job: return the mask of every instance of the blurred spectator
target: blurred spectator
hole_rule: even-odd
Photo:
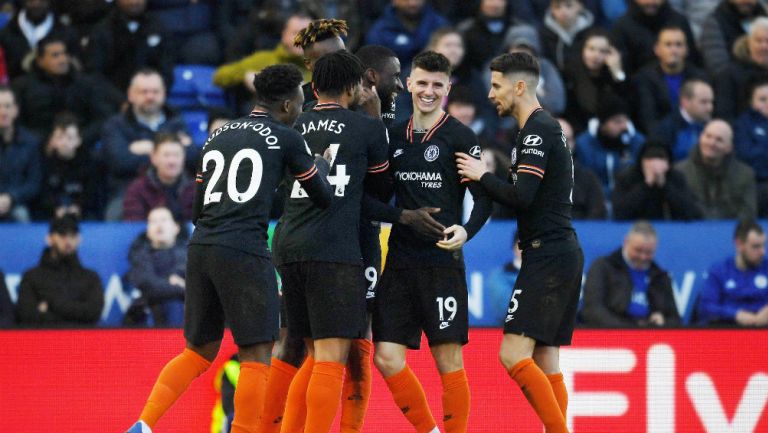
[[[636,118],[639,128],[645,133],[650,133],[657,122],[666,115],[676,110],[680,95],[680,90],[683,82],[689,79],[706,79],[705,72],[687,62],[688,44],[684,31],[678,27],[663,27],[658,33],[654,49],[656,60],[639,69],[632,80],[636,96]]]
[[[64,40],[56,35],[49,35],[42,39],[38,44],[34,62],[30,72],[14,81],[13,86],[19,100],[21,123],[41,136],[49,136],[54,117],[64,111],[73,112],[81,122],[82,133],[84,141],[89,147],[98,140],[103,122],[119,108],[112,105],[94,81],[79,73],[73,66]]]
[[[671,279],[666,271],[660,267],[654,260],[658,242],[656,231],[649,222],[640,221],[633,224],[624,238],[622,247],[610,254],[596,259],[589,268],[584,286],[584,303],[581,315],[584,325],[602,327],[673,327],[680,325],[680,319],[675,302]]]
[[[714,94],[711,86],[705,80],[693,79],[683,83],[680,90],[679,107],[668,114],[657,123],[651,134],[652,137],[670,147],[673,161],[677,162],[688,157],[692,148],[698,143],[698,139],[706,124],[711,119],[714,105]]]
[[[40,144],[42,140],[38,136],[16,123],[20,110],[13,92],[8,86],[0,86],[0,221],[10,221],[24,222],[29,221],[30,216],[28,207],[37,196],[39,192],[42,177],[39,158]]]
[[[651,141],[647,141],[643,147],[636,165],[628,167],[616,175],[616,184],[612,194],[613,212],[615,220],[635,220],[639,219],[658,220],[690,220],[701,219],[703,215],[696,198],[686,183],[685,177],[679,172],[673,169],[669,148],[662,143]]]
[[[524,52],[537,58],[539,62],[540,70],[539,82],[536,91],[538,99],[544,109],[548,111],[553,115],[559,115],[565,110],[567,101],[565,87],[563,80],[560,73],[553,63],[547,58],[540,57],[540,43],[538,33],[534,33],[527,37],[516,37],[505,44],[509,53]],[[489,82],[487,88],[491,88]]]
[[[758,81],[752,84],[750,108],[739,116],[734,123],[734,140],[736,156],[751,167],[755,172],[757,184],[758,217],[768,217],[768,77],[764,77]]]
[[[115,8],[111,13],[94,27],[89,39],[85,58],[87,70],[101,74],[123,92],[127,89],[135,73],[142,68],[152,68],[158,70],[168,87],[173,82],[174,52],[168,37],[161,24],[146,12],[146,0],[115,0]]]
[[[352,51],[359,47],[363,39],[359,8],[357,0],[337,0],[333,1],[321,0],[298,0],[299,7],[313,17],[344,20],[348,26],[348,34],[345,40],[345,44],[348,50]]]
[[[758,0],[720,0],[719,4],[707,17],[703,24],[704,32],[700,35],[699,43],[707,70],[713,75],[721,73],[733,59],[732,52],[735,41],[745,33],[752,20],[757,17],[766,16],[766,10],[764,5],[760,4]]]
[[[155,326],[179,327],[183,325],[186,264],[186,236],[181,235],[181,226],[174,218],[174,214],[166,207],[155,207],[146,215],[147,230],[134,240],[128,254],[130,265],[126,278],[129,283],[140,291],[142,297],[150,309]]]
[[[15,314],[15,308],[10,296],[8,289],[5,282],[5,275],[0,269],[0,329],[6,329],[14,327],[16,321]]]
[[[215,84],[220,87],[230,89],[236,94],[239,106],[249,100],[253,91],[253,77],[262,69],[273,64],[287,63],[296,65],[303,69],[302,48],[294,46],[294,40],[299,32],[310,24],[311,19],[303,14],[294,14],[286,20],[282,31],[280,43],[271,50],[257,51],[250,55],[237,61],[220,66],[212,77]],[[309,71],[304,70],[307,82],[311,77]]]
[[[544,18],[543,25],[540,30],[542,45],[541,54],[553,62],[560,71],[565,71],[568,65],[577,60],[578,56],[578,48],[582,43],[587,30],[593,26],[595,21],[594,15],[586,8],[580,0],[551,0],[549,8]]]
[[[152,139],[157,132],[169,132],[179,134],[181,143],[186,147],[188,160],[195,157],[196,149],[191,145],[191,139],[186,131],[186,125],[183,119],[165,105],[166,93],[162,78],[156,70],[141,69],[135,74],[128,89],[128,98],[129,106],[125,111],[110,118],[104,125],[102,133],[102,140],[108,174],[108,183],[110,195],[106,218],[112,221],[121,219],[124,188],[148,165],[153,148]]]
[[[81,45],[87,45],[89,35],[93,27],[107,15],[108,15],[112,8],[114,0],[56,0],[53,4],[55,13],[60,17],[62,22],[68,23],[77,34]]]
[[[768,17],[759,17],[752,22],[748,34],[736,40],[733,48],[734,60],[725,67],[714,82],[716,100],[715,111],[715,116],[729,120],[733,119],[740,113],[749,108],[749,99],[748,92],[750,83],[768,74]]]
[[[19,288],[19,295],[17,309],[19,324],[24,326],[59,327],[93,326],[98,322],[104,305],[104,295],[101,281],[96,272],[85,268],[80,263],[77,252],[81,241],[77,219],[69,214],[54,219],[51,223],[46,240],[48,247],[44,250],[38,265],[24,273]]]
[[[4,51],[0,45],[0,85],[8,85],[9,81],[8,73],[5,60],[5,56]]]
[[[710,13],[717,7],[719,0],[669,0],[670,5],[676,10],[682,14],[687,18],[696,41],[698,41],[702,32],[702,27]],[[705,50],[699,45],[703,52]]]
[[[208,135],[212,134],[215,130],[224,125],[230,121],[236,118],[235,112],[226,107],[210,107],[208,110]]]
[[[201,64],[216,65],[222,61],[222,54],[217,36],[214,31],[214,27],[216,0],[148,0],[147,13],[158,22],[167,34],[170,44],[178,54],[176,63],[185,64]]]
[[[602,100],[611,95],[615,97],[626,97],[628,90],[628,84],[627,77],[622,66],[621,56],[617,49],[611,45],[608,34],[600,29],[592,29],[585,35],[583,44],[580,48],[580,55],[570,66],[565,75],[568,105],[565,117],[571,121],[577,133],[585,129],[589,120],[596,116]]]
[[[649,62],[654,61],[654,41],[659,30],[664,27],[673,26],[681,28],[685,32],[686,41],[690,41],[689,46],[688,58],[694,65],[701,65],[701,57],[696,47],[692,42],[695,40],[689,24],[685,16],[676,11],[664,0],[631,0],[627,12],[614,23],[612,30],[613,40],[620,51],[625,62],[626,71],[630,75]]]
[[[467,48],[465,59],[466,64],[476,68],[487,63],[501,51],[506,32],[510,24],[510,17],[507,12],[508,6],[508,0],[481,0],[476,15],[462,22],[457,26],[457,30],[461,32]]]
[[[733,132],[729,124],[723,120],[715,119],[708,123],[701,135],[697,147],[693,148],[689,158],[679,163],[676,168],[684,174],[687,183],[700,203],[705,219],[754,218],[757,210],[755,174],[749,166],[737,160],[733,154]]]
[[[398,55],[405,75],[409,74],[412,58],[426,46],[432,33],[439,28],[449,25],[448,21],[440,15],[430,6],[426,4],[426,0],[392,0],[392,4],[386,9],[381,17],[373,23],[366,36],[366,44],[384,45],[391,49]]]
[[[587,168],[574,158],[573,165],[574,185],[572,195],[572,217],[575,219],[597,219],[601,220],[607,218],[607,211],[602,187],[599,180],[592,170]],[[571,153],[574,153],[576,144],[572,126],[564,119],[557,119],[561,127],[564,139]]]
[[[11,80],[25,74],[24,62],[26,57],[33,52],[40,40],[49,35],[54,34],[58,35],[66,42],[69,52],[75,54],[79,53],[79,45],[76,33],[68,27],[60,23],[52,9],[50,0],[23,0],[17,13],[11,20],[0,32],[0,45],[3,49],[8,75]]]
[[[621,99],[615,96],[609,96],[601,100],[597,119],[592,121],[588,130],[579,135],[576,140],[576,157],[584,166],[592,170],[598,177],[604,192],[608,197],[613,188],[615,174],[634,163],[645,138],[641,133],[637,132],[628,117],[629,108]]]
[[[140,176],[127,187],[123,203],[123,219],[127,221],[141,221],[146,219],[151,209],[161,206],[167,207],[173,214],[179,216],[186,221],[191,220],[196,187],[195,182],[184,174],[185,147],[181,143],[177,135],[172,133],[160,133],[155,136],[153,150],[150,156],[151,166],[144,175]]]
[[[55,216],[61,216],[65,214],[73,214],[81,218],[91,216],[90,208],[93,190],[92,185],[99,180],[93,179],[93,168],[88,152],[82,145],[82,140],[79,130],[77,118],[68,113],[59,113],[53,123],[53,129],[48,139],[44,152],[42,189],[34,210],[33,215],[36,220],[48,220]]]
[[[519,247],[519,235],[517,230],[514,231],[511,247],[512,255],[511,260],[505,263],[500,267],[491,270],[488,276],[488,280],[484,286],[483,294],[484,298],[483,302],[487,309],[483,316],[486,317],[490,316],[490,322],[485,322],[485,326],[502,326],[506,316],[510,296],[519,274],[522,263],[522,253]]]
[[[492,131],[489,130],[486,123],[482,118],[478,117],[478,110],[474,96],[471,89],[463,86],[452,87],[447,99],[446,112],[466,126],[472,129],[477,136],[483,149],[490,147],[500,147],[494,142]]]
[[[599,0],[601,8],[608,26],[606,27],[612,27],[615,22],[627,12],[628,4],[631,0]]]
[[[224,60],[229,63],[249,55],[253,52],[272,48],[280,42],[281,33],[285,23],[285,19],[295,7],[295,0],[282,1],[278,0],[219,0],[216,10],[218,31],[223,40],[225,48]]]
[[[766,236],[762,227],[755,220],[747,219],[738,222],[734,235],[735,255],[715,264],[710,268],[699,298],[698,309],[699,319],[703,322],[713,324],[729,324],[747,327],[764,327],[768,325],[768,264],[765,255]]]

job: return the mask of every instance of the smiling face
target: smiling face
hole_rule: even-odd
[[[443,98],[448,95],[450,88],[450,83],[448,74],[441,72],[430,72],[417,67],[413,69],[407,80],[407,87],[412,96],[414,108],[418,110],[423,114],[429,114],[441,108]]]

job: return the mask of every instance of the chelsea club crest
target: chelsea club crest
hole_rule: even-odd
[[[429,162],[432,162],[436,160],[439,156],[439,150],[438,146],[434,145],[431,145],[426,148],[424,155],[425,160]]]

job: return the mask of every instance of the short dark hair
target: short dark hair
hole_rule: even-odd
[[[79,224],[77,216],[71,213],[69,213],[56,217],[51,220],[49,227],[49,234],[58,234],[60,235],[75,234],[79,233]]]
[[[739,221],[735,229],[734,234],[734,239],[742,242],[746,240],[750,232],[755,232],[758,234],[763,234],[764,230],[760,224],[754,219],[750,218],[746,218]]]
[[[662,33],[666,31],[677,31],[682,32],[686,40],[686,46],[690,46],[690,42],[684,29],[681,26],[673,24],[666,24],[661,27],[657,32],[655,36],[654,43],[658,43],[659,40]]]
[[[71,126],[79,127],[79,121],[78,117],[74,114],[68,111],[64,111],[55,115],[53,121],[52,126],[52,130],[61,129],[65,129]]]
[[[223,106],[212,106],[207,109],[207,120],[209,125],[213,122],[221,119],[226,120],[230,120],[236,118],[235,114],[230,108]]]
[[[297,47],[305,48],[315,43],[336,37],[346,36],[348,33],[348,26],[346,21],[338,19],[319,19],[312,22],[298,33],[294,39],[294,45]]]
[[[692,79],[685,80],[682,85],[680,89],[680,97],[683,98],[689,99],[693,97],[695,92],[695,85],[700,84],[705,85],[711,88],[711,85],[706,81],[702,79],[698,78],[690,78]]]
[[[65,39],[55,32],[52,32],[47,35],[38,41],[36,48],[36,56],[38,58],[43,56],[48,45],[59,43],[63,44],[66,48],[66,43]]]
[[[15,105],[16,104],[18,104],[16,94],[12,87],[8,85],[4,84],[0,84],[0,93],[10,93],[13,97]]]
[[[340,50],[333,53],[329,53],[324,55],[318,59],[314,66],[312,79],[315,90],[319,93],[323,93],[332,96],[337,96],[341,94],[346,90],[354,88],[362,79],[364,68],[359,59],[354,55],[344,50]]]
[[[176,143],[183,148],[179,135],[172,132],[162,131],[155,134],[153,138],[153,151],[157,151],[163,144],[168,143]]]
[[[748,90],[749,90],[748,94],[751,99],[755,90],[761,87],[768,85],[768,74],[759,74],[748,81]]]
[[[295,65],[289,64],[279,64],[264,68],[261,72],[254,77],[255,99],[259,104],[268,106],[286,99],[289,99],[296,90],[303,82],[303,76],[300,70]]]
[[[387,61],[392,58],[397,58],[396,53],[389,48],[381,45],[367,45],[360,48],[355,54],[366,69],[370,68],[380,72],[383,69]]]
[[[540,74],[540,68],[538,60],[532,55],[525,52],[516,52],[514,53],[506,53],[498,56],[491,61],[490,70],[504,74],[517,73],[525,73],[530,74],[538,78]]]
[[[441,72],[450,75],[452,70],[449,60],[442,54],[432,51],[424,51],[415,56],[412,62],[412,70],[417,68],[422,69],[428,72]]]

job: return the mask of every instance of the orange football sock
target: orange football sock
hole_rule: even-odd
[[[345,365],[340,363],[316,361],[307,390],[307,419],[305,433],[329,433],[340,404],[340,400],[343,384]]]
[[[372,349],[372,342],[366,339],[353,340],[348,359],[342,392],[342,410],[340,428],[340,433],[357,433],[361,432],[371,393],[372,381],[370,356]]]
[[[307,389],[315,363],[314,358],[310,356],[307,356],[291,383],[288,391],[286,404],[281,427],[280,428],[280,433],[303,433],[305,424],[307,408],[306,403],[306,395]]]
[[[387,385],[393,396],[395,402],[408,420],[415,428],[418,433],[428,433],[432,431],[436,428],[436,423],[429,408],[424,391],[420,383],[410,368],[406,365],[404,369],[398,373],[389,377],[385,378]]]
[[[442,399],[444,416],[443,420],[446,433],[466,433],[470,409],[470,391],[465,369],[455,371],[441,375],[441,379],[443,387],[443,392]]]
[[[292,380],[297,373],[298,369],[292,365],[273,357],[271,361],[271,365],[267,382],[266,395],[259,428],[260,433],[279,433],[284,412],[289,388]]]
[[[145,405],[140,416],[141,420],[145,422],[152,429],[159,419],[186,390],[192,381],[208,369],[211,363],[195,352],[185,348],[183,352],[167,363],[160,373]]]
[[[557,401],[551,385],[545,374],[535,363],[532,358],[526,358],[513,366],[508,372],[511,378],[517,382],[529,402],[545,426],[546,433],[568,433],[566,423]]]
[[[254,362],[242,362],[240,366],[240,372],[234,396],[234,407],[235,413],[231,428],[230,433],[256,433],[258,429],[261,416],[262,408],[264,404],[267,381],[269,373],[269,366],[262,363]]]
[[[552,387],[554,394],[563,417],[567,420],[567,415],[568,395],[566,387],[564,381],[562,373],[558,373],[554,374],[546,375]]]

